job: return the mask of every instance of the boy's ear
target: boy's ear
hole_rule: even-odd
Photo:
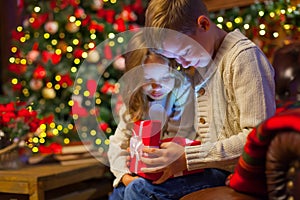
[[[202,15],[198,17],[197,22],[199,28],[204,31],[208,31],[210,27],[210,21],[206,16]]]

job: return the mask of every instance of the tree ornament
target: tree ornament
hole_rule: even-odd
[[[102,121],[99,125],[99,127],[102,131],[106,132],[106,131],[109,127],[109,125],[107,123],[103,122]]]
[[[40,65],[39,64],[33,72],[33,78],[36,79],[44,79],[46,76],[46,71],[44,67]]]
[[[40,54],[41,53],[37,50],[31,50],[31,52],[30,50],[26,56],[27,60],[31,62],[32,62],[36,61],[38,57]]]
[[[35,13],[31,16],[35,19],[31,21],[30,20],[30,25],[32,28],[37,30],[38,29],[47,21],[49,14],[50,13],[37,14]]]
[[[116,88],[114,83],[110,83],[109,81],[105,81],[101,89],[99,90],[104,94],[113,94],[115,90],[115,88]]]
[[[103,8],[103,0],[93,0],[93,2],[91,6],[91,9],[94,10],[99,10]]]
[[[75,33],[79,31],[80,27],[78,26],[73,22],[68,22],[65,27],[68,32],[71,33]]]
[[[82,49],[78,48],[76,48],[73,53],[74,58],[80,58],[81,60],[82,56],[82,55],[84,52]]]
[[[31,79],[29,84],[31,89],[35,91],[36,91],[40,90],[43,86],[43,81],[39,79]]]
[[[118,32],[122,32],[126,31],[126,27],[125,22],[122,18],[117,18],[119,19],[116,19],[114,24],[113,25],[114,29]]]
[[[50,60],[52,64],[58,64],[61,60],[61,56],[62,58],[61,54],[57,54],[53,52],[45,51],[43,51],[42,54],[42,60],[44,63],[48,63],[49,61]]]
[[[108,23],[112,24],[114,21],[116,14],[115,15],[115,10],[111,9],[107,9],[106,11],[105,9],[105,19]]]
[[[138,14],[142,14],[144,11],[142,0],[136,0],[134,4],[132,5],[132,9]]]
[[[61,50],[64,55],[67,51],[67,48],[68,46],[66,42],[62,40],[63,41],[59,41],[56,47],[58,48],[56,49],[61,49]]]
[[[79,18],[84,19],[86,16],[84,9],[80,7],[79,7],[75,9],[74,14],[76,18]]]
[[[45,31],[51,34],[53,34],[57,33],[59,27],[58,22],[54,21],[48,21],[44,26]]]
[[[58,82],[60,86],[65,87],[69,87],[73,85],[73,81],[71,77],[70,78],[70,74],[66,74],[64,75],[60,75],[61,78]]]
[[[93,63],[97,63],[99,61],[100,57],[100,55],[98,51],[96,50],[92,50],[90,51],[89,51],[87,59],[88,62]]]
[[[8,71],[9,71],[17,75],[21,75],[25,73],[27,70],[27,65],[21,64],[9,64],[8,67]]]
[[[123,56],[121,56],[117,58],[113,63],[113,67],[118,70],[123,71],[125,70],[125,60]]]
[[[56,97],[56,93],[54,89],[52,88],[51,88],[46,87],[42,89],[42,96],[46,99],[54,99]]]

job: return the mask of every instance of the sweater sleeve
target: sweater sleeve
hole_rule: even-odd
[[[110,136],[110,144],[108,150],[108,157],[110,165],[110,169],[114,176],[116,177],[113,183],[113,186],[116,187],[120,182],[124,174],[131,174],[126,164],[126,157],[129,155],[126,149],[129,147],[129,141],[131,136],[131,132],[130,131],[126,129],[126,124],[122,119],[122,117],[120,117],[120,121],[114,135]],[[123,106],[120,111],[121,114],[125,111],[125,107]]]
[[[186,147],[185,151],[187,162],[187,166],[189,170],[204,168],[219,168],[232,171],[237,161],[243,150],[248,134],[260,123],[274,114],[275,110],[275,97],[274,74],[273,68],[269,63],[267,59],[259,49],[252,45],[252,47],[244,49],[243,51],[238,51],[238,54],[232,56],[232,61],[229,66],[230,71],[224,79],[229,81],[228,88],[229,92],[225,123],[224,133],[216,133],[217,137],[217,140],[213,142],[208,142],[202,145]]]

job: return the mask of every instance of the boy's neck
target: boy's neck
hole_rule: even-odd
[[[224,39],[227,34],[227,32],[223,30],[216,26],[214,26],[214,30],[215,28],[214,32],[216,33],[215,36],[214,52],[212,58],[213,59],[214,59]]]

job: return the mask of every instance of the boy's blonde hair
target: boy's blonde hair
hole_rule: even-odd
[[[197,21],[198,17],[202,15],[209,16],[209,14],[206,5],[200,0],[151,0],[146,11],[145,26],[148,27],[154,27],[160,29],[155,30],[151,28],[147,31],[145,31],[145,36],[148,45],[158,48],[161,48],[162,40],[163,42],[165,31],[162,29],[171,29],[178,32],[186,34],[194,34],[197,27]]]
[[[199,16],[203,15],[208,16],[209,14],[206,5],[200,0],[151,0],[146,11],[146,19],[145,23],[146,27],[166,28],[178,31],[182,33],[189,34],[194,32],[197,26],[197,20]]]

